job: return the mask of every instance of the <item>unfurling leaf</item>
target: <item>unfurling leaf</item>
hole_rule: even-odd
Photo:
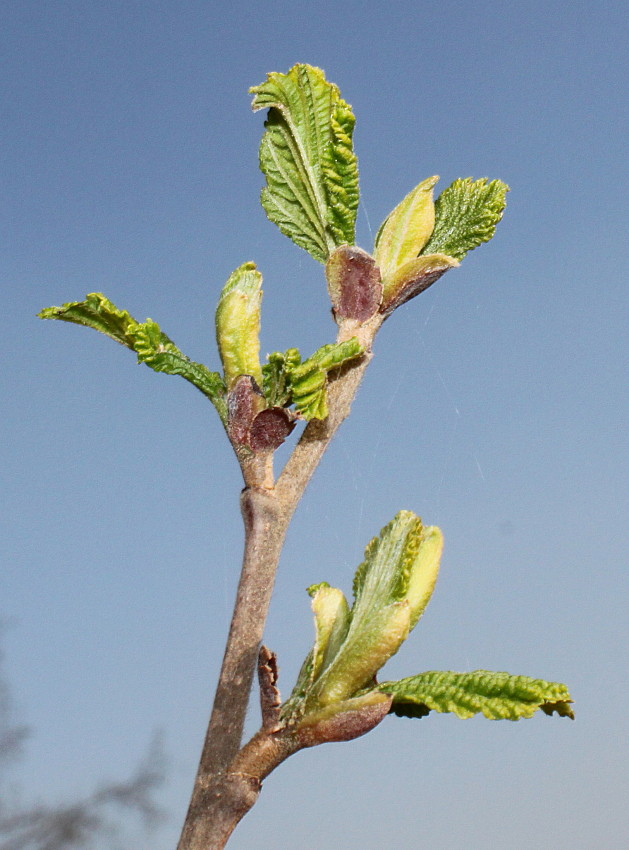
[[[126,311],[119,309],[101,293],[89,293],[83,302],[72,302],[66,303],[59,307],[44,308],[37,316],[43,319],[56,319],[89,327],[106,335],[130,349],[135,351],[135,336],[139,323]]]
[[[367,623],[375,610],[387,603],[403,600],[408,602],[411,610],[411,627],[415,626],[426,607],[436,584],[443,545],[442,532],[435,526],[424,527],[419,517],[410,511],[400,511],[366,547],[363,561],[356,570],[353,586],[353,590],[356,601],[352,610],[353,620],[360,619]]]
[[[331,587],[325,582],[307,589],[312,597],[312,609],[315,616],[315,628],[316,634],[313,652],[311,675],[312,679],[316,678],[336,654],[346,635],[350,621],[349,607],[342,591]]]
[[[422,182],[406,196],[384,221],[377,234],[375,242],[374,258],[386,287],[386,280],[402,265],[412,259],[416,258],[429,239],[433,230],[435,219],[434,203],[432,198],[433,189],[439,178],[435,175]]]
[[[283,352],[275,352],[269,355],[266,364],[262,366],[263,380],[263,392],[269,406],[279,406],[284,407],[290,405],[292,399],[290,378],[291,370],[301,363],[301,357],[298,349],[293,348]]]
[[[507,673],[478,670],[470,673],[431,671],[394,682],[381,683],[377,688],[381,692],[391,695],[393,699],[391,711],[399,716],[414,717],[426,716],[430,710],[453,713],[460,718],[467,718],[479,713],[490,719],[501,719],[516,720],[530,717],[540,708],[546,714],[557,713],[561,716],[573,717],[570,695],[565,685],[522,676],[514,676]]]
[[[356,338],[351,339],[341,343],[334,343],[323,346],[304,362],[290,369],[290,379],[292,400],[296,409],[306,420],[317,419],[324,419],[328,416],[327,395],[327,377],[329,372],[341,366],[348,361],[359,357],[364,350]]]
[[[501,220],[506,204],[506,194],[509,187],[498,179],[489,182],[485,179],[474,180],[470,178],[456,180],[440,195],[435,204],[435,225],[431,237],[423,249],[423,254],[445,254],[458,260],[462,260],[466,253],[492,238],[497,224]]]
[[[285,74],[269,73],[266,81],[250,90],[253,95],[252,109],[269,109],[260,150],[260,167],[266,178],[266,187],[262,190],[261,203],[268,217],[286,235],[320,262],[324,262],[335,247],[344,243],[353,244],[356,213],[359,198],[357,161],[352,149],[352,137],[355,120],[350,107],[341,97],[338,88],[327,81],[323,72],[318,68],[298,63]]]
[[[387,316],[402,304],[424,291],[443,275],[446,271],[459,265],[458,260],[443,254],[430,254],[420,256],[408,261],[398,268],[385,283],[380,311]]]
[[[83,302],[70,302],[58,307],[48,307],[38,314],[40,318],[60,320],[92,328],[108,336],[136,353],[139,361],[158,372],[182,376],[200,390],[215,406],[224,424],[226,419],[225,387],[219,374],[209,370],[202,364],[189,360],[151,318],[142,323],[137,322],[127,311],[119,309],[101,293],[89,293]]]
[[[402,510],[367,546],[364,560],[357,570],[354,581],[354,605],[349,611],[342,592],[323,583],[310,588],[316,631],[315,645],[303,666],[293,693],[283,709],[283,717],[290,718],[314,715],[326,707],[339,706],[354,697],[363,689],[374,685],[377,672],[398,649],[418,620],[430,599],[437,577],[442,546],[442,535],[436,527],[424,528],[419,518],[410,512]]]
[[[351,621],[345,640],[326,670],[320,675],[315,698],[322,705],[351,696],[371,681],[378,671],[399,648],[419,619],[429,600],[436,582],[443,543],[441,532],[435,527],[424,528],[419,517],[408,511],[402,511],[366,546],[364,562],[357,569],[354,581],[355,602],[351,610]]]
[[[328,415],[327,400],[327,377],[329,372],[362,355],[364,349],[354,337],[346,341],[323,346],[302,363],[298,349],[289,349],[285,352],[276,352],[268,356],[268,363],[262,367],[263,379],[263,391],[268,405],[286,407],[293,404],[299,416],[307,420],[315,418],[323,419]]]
[[[262,372],[259,359],[259,338],[262,289],[262,275],[257,271],[254,263],[249,262],[242,265],[231,274],[222,290],[216,312],[216,338],[224,370],[225,382],[229,389],[239,376],[250,375],[258,385],[262,386]]]
[[[382,297],[382,287],[379,271],[373,258],[363,250],[354,246],[342,245],[331,254],[325,269],[329,292],[336,321],[351,319],[363,324],[378,311]]]

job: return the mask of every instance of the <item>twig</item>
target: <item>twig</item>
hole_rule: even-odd
[[[299,746],[285,736],[270,733],[265,727],[239,752],[252,681],[272,593],[277,566],[287,529],[295,509],[313,473],[341,423],[346,418],[371,356],[371,343],[381,321],[379,317],[372,325],[362,325],[360,340],[366,352],[361,359],[340,370],[331,380],[328,390],[329,415],[324,421],[312,420],[307,426],[274,487],[246,487],[240,498],[245,534],[243,565],[231,625],[209,725],[191,799],[178,850],[221,850],[238,822],[256,801],[264,777]],[[349,338],[356,329],[340,325],[337,342]],[[243,468],[243,475],[251,481],[249,469]],[[265,484],[269,482],[268,464],[265,468]]]

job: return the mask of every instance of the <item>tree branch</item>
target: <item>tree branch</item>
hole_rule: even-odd
[[[240,497],[245,533],[243,564],[233,615],[213,707],[190,804],[177,850],[221,850],[239,821],[256,802],[263,777],[298,748],[290,739],[263,729],[240,751],[240,746],[251,686],[267,616],[277,568],[287,529],[295,509],[313,473],[341,423],[346,418],[371,356],[371,344],[382,319],[378,315],[373,321],[358,328],[348,323],[340,325],[337,341],[344,341],[359,331],[365,352],[361,359],[341,368],[330,380],[328,388],[329,415],[324,421],[312,420],[307,426],[273,488],[266,464],[263,481],[259,475],[251,475],[252,466],[241,465],[247,486]],[[249,765],[254,753],[257,767],[254,771]],[[259,483],[257,487],[250,486],[252,478]]]

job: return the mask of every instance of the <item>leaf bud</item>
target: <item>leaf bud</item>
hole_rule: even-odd
[[[216,311],[216,338],[223,367],[226,384],[229,390],[237,378],[243,375],[249,375],[255,380],[258,386],[262,386],[262,372],[259,359],[259,337],[262,289],[262,275],[257,271],[254,263],[249,262],[242,265],[231,274],[222,291]]]
[[[333,306],[334,316],[337,322],[344,319],[352,319],[362,324],[374,315],[378,310],[382,295],[382,285],[380,281],[380,274],[373,258],[366,252],[355,246],[343,245],[333,251],[326,264],[325,270],[329,293]]]

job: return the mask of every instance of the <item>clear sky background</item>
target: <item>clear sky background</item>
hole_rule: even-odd
[[[35,319],[37,310],[100,290],[139,319],[152,316],[189,356],[217,368],[212,317],[220,288],[234,267],[254,259],[265,276],[262,351],[297,346],[307,353],[334,337],[321,267],[267,221],[257,199],[263,180],[256,163],[263,116],[250,113],[247,88],[301,60],[322,67],[354,108],[362,195],[357,242],[369,251],[383,216],[421,179],[440,173],[440,190],[459,176],[502,178],[512,189],[497,236],[386,323],[355,406],[307,492],[287,538],[265,640],[279,655],[283,693],[288,694],[313,634],[306,585],[325,580],[348,591],[365,543],[402,507],[443,528],[447,543],[439,583],[423,621],[387,669],[387,679],[432,669],[495,669],[567,682],[575,698],[576,722],[543,716],[513,724],[432,714],[419,721],[389,718],[367,737],[298,754],[267,780],[259,803],[232,838],[233,850],[409,847],[611,849],[628,846],[627,405],[627,14],[620,2],[269,2],[4,1],[0,15],[1,269],[3,296],[3,521],[0,616],[12,623],[4,639],[5,666],[20,716],[35,732],[12,779],[34,798],[68,801],[101,781],[129,776],[159,729],[171,763],[162,799],[169,819],[159,833],[124,850],[172,850],[185,812],[210,707],[240,563],[239,472],[212,406],[186,382],[136,366],[133,354],[88,330]]]

